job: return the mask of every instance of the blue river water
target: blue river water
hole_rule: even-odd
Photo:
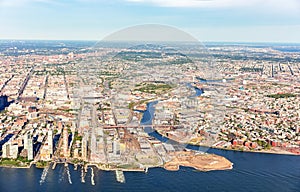
[[[89,168],[85,178],[85,183],[81,183],[81,169],[75,170],[73,165],[66,166],[59,164],[53,171],[50,167],[48,170],[33,167],[26,169],[0,168],[0,192],[9,191],[17,192],[22,191],[58,191],[62,192],[77,191],[123,191],[127,192],[144,191],[162,192],[167,191],[212,191],[237,192],[244,191],[257,192],[261,191],[284,192],[300,192],[300,156],[268,154],[244,152],[230,151],[197,147],[193,146],[187,146],[190,148],[220,155],[225,157],[234,163],[233,170],[202,172],[197,171],[191,168],[181,167],[179,171],[172,172],[164,170],[163,168],[155,168],[149,169],[148,173],[140,172],[125,172],[126,183],[118,183],[115,178],[115,173],[106,171],[97,170],[96,168]],[[148,109],[144,114],[142,121],[143,125],[151,124],[152,114],[153,116],[155,102],[148,104]],[[150,129],[146,132],[164,142],[171,142],[167,139]],[[94,169],[94,177],[95,185],[91,184],[91,169]]]
[[[234,167],[232,170],[203,172],[196,171],[190,168],[182,167],[178,172],[172,172],[159,168],[149,169],[148,173],[138,172],[125,172],[126,183],[122,184],[116,181],[114,172],[107,172],[94,169],[95,177],[95,185],[91,185],[91,169],[89,169],[85,178],[86,182],[82,184],[80,177],[81,173],[80,169],[75,171],[72,165],[69,165],[69,170],[71,185],[68,178],[67,168],[62,165],[57,165],[55,170],[49,169],[46,177],[44,183],[40,184],[43,169],[38,169],[34,167],[27,169],[0,168],[0,191],[82,191],[126,191],[130,192],[137,191],[226,191],[230,192],[235,191],[275,191],[282,192],[287,191],[300,192],[300,157],[296,156],[252,153],[243,152],[225,151],[212,149],[207,152],[209,152],[224,156],[234,163]]]

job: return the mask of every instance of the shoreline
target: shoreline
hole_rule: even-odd
[[[287,155],[296,156],[300,156],[300,154],[296,154],[288,151],[280,150],[282,151],[266,150],[260,150],[262,151],[255,150],[251,151],[253,150],[247,150],[231,149],[219,147],[215,147],[216,146],[212,147],[208,147],[212,149],[217,149],[221,150],[230,151],[240,152],[253,153],[270,154],[277,155]],[[206,147],[208,146],[204,146],[202,147]]]
[[[280,150],[279,151],[269,150],[255,151],[247,150],[231,149],[213,146],[202,145],[190,144],[186,144],[188,145],[198,147],[207,147],[209,151],[209,149],[215,149],[220,150],[237,152],[246,153],[268,154],[277,155],[299,156],[300,156],[300,154],[296,154],[288,151]],[[119,170],[123,171],[136,172],[145,172],[146,167],[144,168],[130,168],[128,169],[115,167],[117,168],[106,168],[94,163],[88,163],[86,164],[82,164],[82,166],[86,167],[93,166],[97,167],[98,170],[107,171],[114,171]],[[0,168],[9,168],[26,169],[30,169],[33,164],[36,168],[41,169],[42,169],[48,166],[41,167],[37,167],[37,162],[31,162],[29,165],[25,166],[16,166],[4,165],[0,165]],[[146,168],[164,168],[164,164],[160,166],[150,166]],[[49,161],[48,164],[54,163],[59,164],[63,164],[65,163],[60,163],[53,161]],[[72,164],[73,166],[77,165],[81,165],[77,163],[67,162],[68,164]],[[205,154],[216,155],[213,153],[207,153]],[[195,151],[192,149],[187,149],[190,150]],[[184,167],[188,167],[190,166],[186,166]]]
[[[216,149],[228,151],[244,152],[255,153],[270,154],[283,155],[287,155],[300,156],[300,151],[299,154],[284,150],[281,149],[277,147],[272,147],[272,148],[268,150],[264,149],[260,150],[252,150],[242,149],[244,150],[229,148],[219,147],[215,146],[211,146],[203,144],[186,143],[182,142],[172,139],[161,133],[156,130],[155,130],[157,133],[164,137],[168,139],[176,142],[180,144],[188,146],[201,147],[205,147],[209,149]],[[277,149],[279,151],[274,151]],[[194,149],[190,149],[188,150],[192,150]]]

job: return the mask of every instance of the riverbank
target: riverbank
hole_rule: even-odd
[[[229,151],[249,152],[254,153],[264,153],[269,154],[288,155],[293,155],[297,156],[300,155],[300,149],[298,149],[298,153],[294,153],[290,151],[282,149],[283,148],[277,147],[272,147],[269,149],[258,149],[260,150],[254,149],[248,149],[244,146],[238,146],[234,148],[230,147],[231,148],[222,147],[220,146],[208,145],[201,143],[201,144],[193,142],[186,143],[176,139],[176,137],[171,137],[173,138],[168,137],[167,135],[160,131],[156,130],[154,130],[156,133],[160,135],[164,138],[168,140],[173,141],[180,144],[181,145],[185,146],[198,147],[203,147],[207,148],[207,151],[210,148]]]
[[[212,148],[221,150],[236,151],[241,152],[256,153],[269,154],[286,155],[290,155],[299,156],[300,154],[289,152],[291,151],[287,151],[279,148],[272,148],[268,150],[263,149],[261,150],[252,150],[244,149],[242,150],[238,148],[234,149],[236,148],[228,148],[212,146],[213,147],[209,147]]]
[[[25,160],[25,161],[22,159],[16,159],[2,158],[0,162],[0,167],[11,168],[21,168],[23,169],[30,168],[33,163],[32,161],[30,162]]]
[[[31,168],[31,165],[25,166],[21,166],[7,165],[0,165],[1,168],[8,168],[21,169],[27,169]]]
[[[202,145],[197,144],[193,144],[189,143],[185,145],[188,145],[198,147],[205,147],[209,149],[209,148],[214,149],[224,150],[229,151],[246,152],[253,153],[272,154],[283,155],[290,155],[299,156],[300,154],[289,152],[291,151],[284,150],[277,147],[272,147],[272,148],[268,150],[264,149],[259,150],[251,149],[253,150],[242,148],[229,148],[214,146],[205,145],[201,144]]]

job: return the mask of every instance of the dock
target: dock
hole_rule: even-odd
[[[52,166],[52,170],[54,170],[56,167],[57,163],[55,161]]]
[[[125,183],[125,177],[123,171],[119,170],[117,170],[115,171],[116,175],[116,180],[121,183]]]
[[[91,184],[94,185],[95,185],[94,176],[94,170],[91,166]]]
[[[85,176],[84,167],[82,167],[81,170],[81,182],[84,183],[85,183]]]

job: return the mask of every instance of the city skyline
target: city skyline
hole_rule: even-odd
[[[54,0],[2,0],[0,3],[0,22],[3,27],[0,30],[0,39],[23,39],[68,40],[100,40],[114,32],[127,27],[142,24],[162,24],[176,27],[187,32],[196,38],[201,41],[256,42],[281,42],[300,43],[300,37],[297,32],[300,31],[300,2],[293,0],[285,0],[265,1],[257,0],[249,2],[242,0],[218,0],[206,1],[202,0],[198,1],[194,0],[181,1],[161,0],[119,0],[111,2],[100,0],[66,0],[62,1]]]

